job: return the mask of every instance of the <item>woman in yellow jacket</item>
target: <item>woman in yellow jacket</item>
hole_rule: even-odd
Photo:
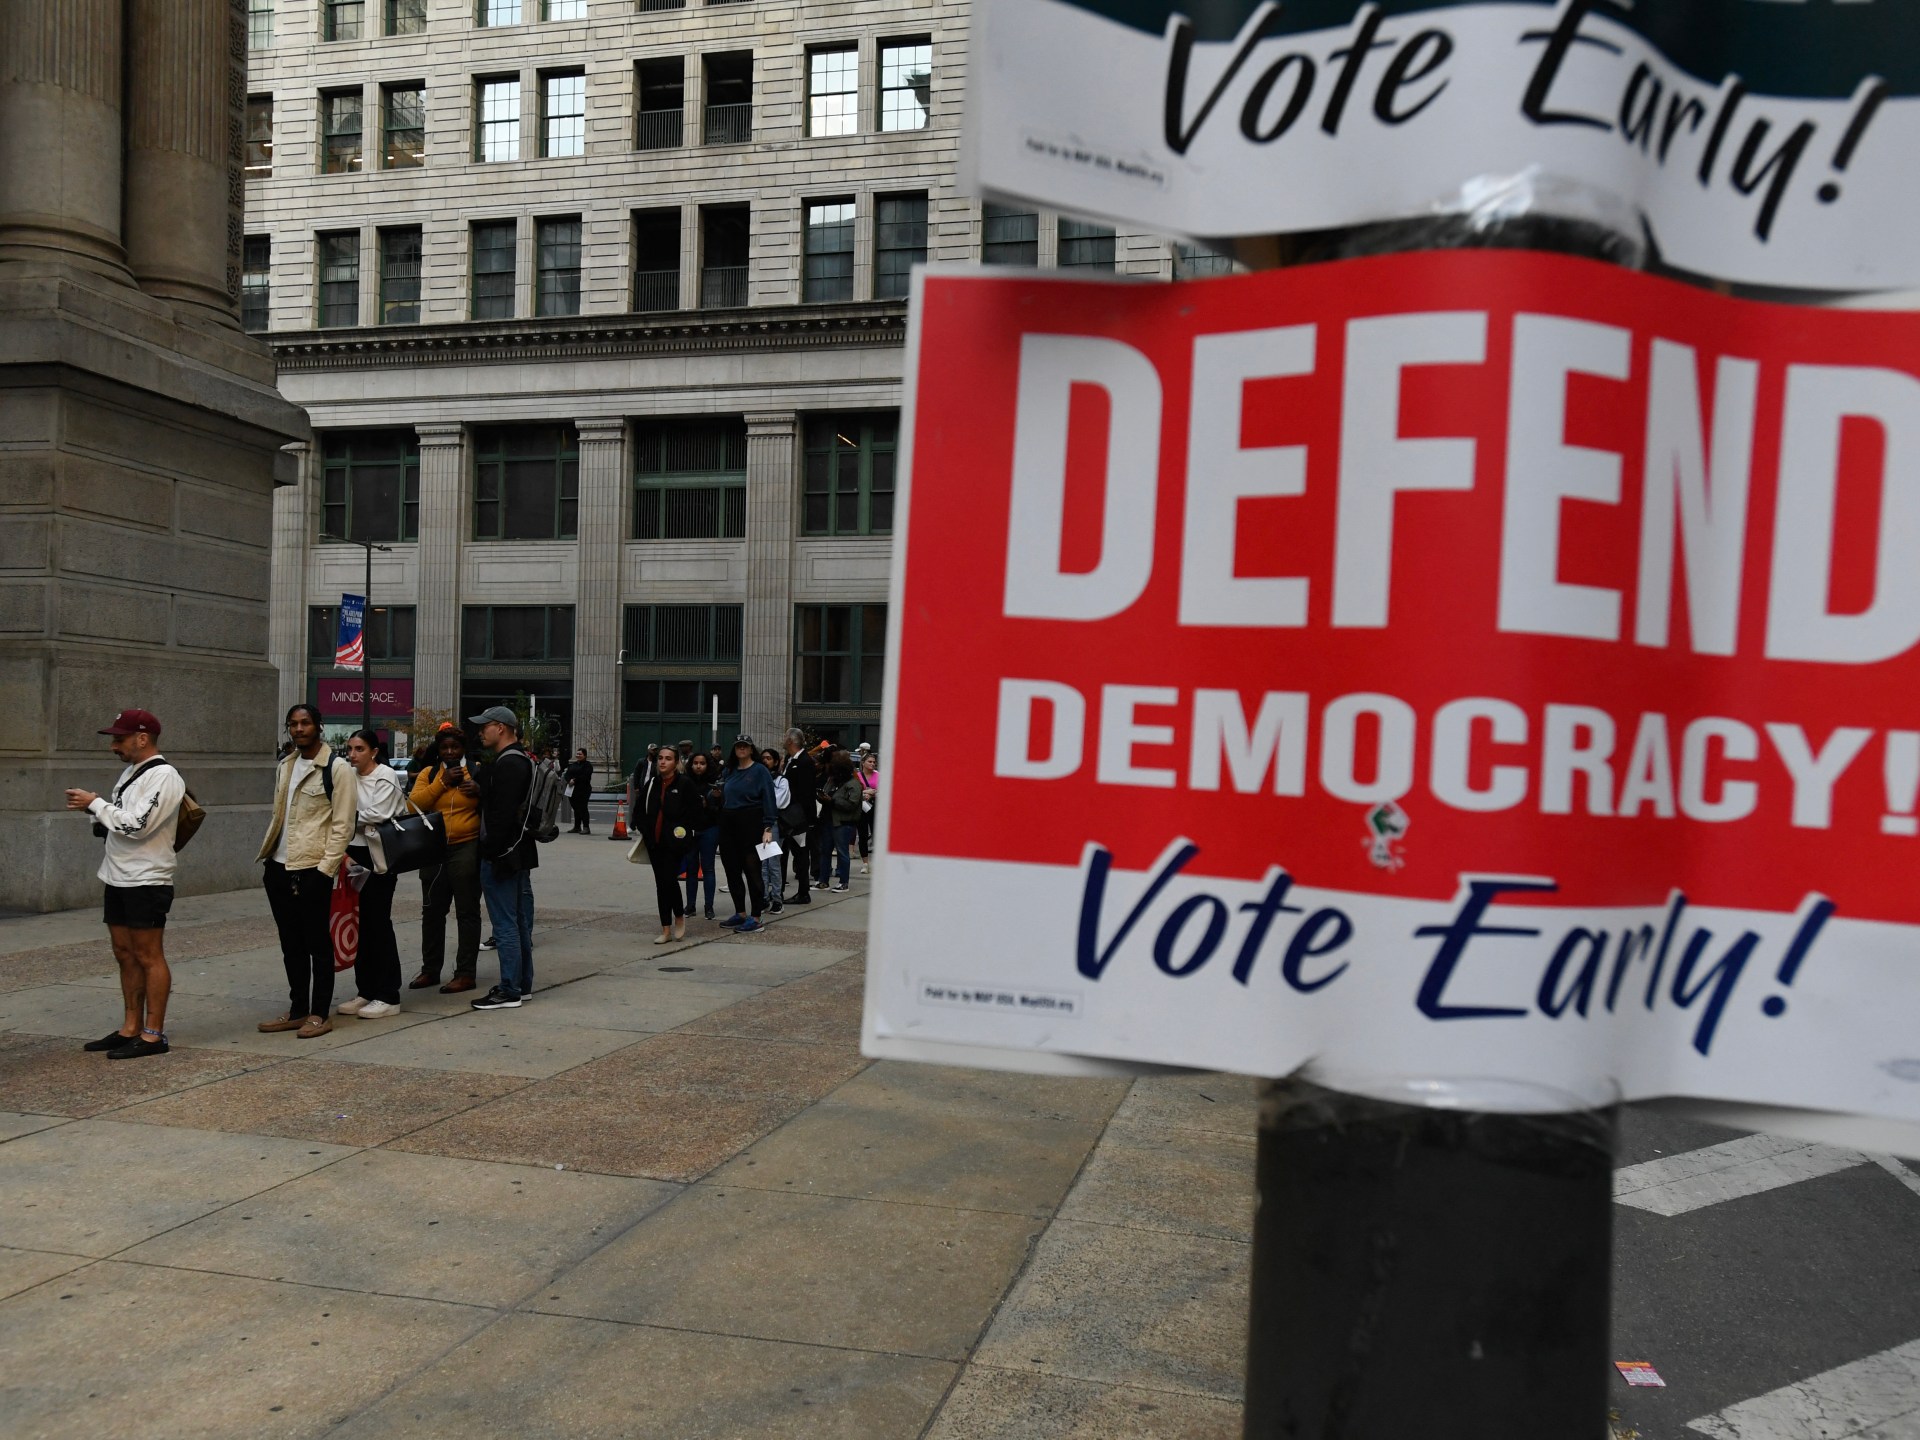
[[[417,810],[441,814],[447,831],[448,849],[446,863],[421,869],[423,896],[420,972],[408,984],[412,990],[438,985],[443,994],[475,989],[480,932],[480,894],[478,843],[480,794],[467,765],[463,732],[449,721],[439,728],[435,763],[414,776],[410,797]],[[445,984],[440,983],[444,961],[446,916],[450,904],[457,921],[457,947],[453,977]]]

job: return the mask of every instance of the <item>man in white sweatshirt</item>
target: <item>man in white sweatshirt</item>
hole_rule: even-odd
[[[185,786],[182,776],[158,751],[159,720],[148,711],[128,708],[98,733],[110,736],[113,753],[126,764],[110,797],[79,789],[66,790],[68,809],[89,811],[106,844],[98,876],[105,886],[104,916],[119,969],[126,1012],[121,1028],[83,1046],[89,1052],[105,1051],[111,1060],[165,1054],[169,1048],[164,1028],[171,979],[163,948],[164,925],[173,900],[176,859],[174,840]]]

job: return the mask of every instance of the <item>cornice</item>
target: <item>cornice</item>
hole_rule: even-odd
[[[725,311],[678,312],[657,316],[632,314],[288,332],[273,332],[261,337],[271,343],[280,373],[385,368],[426,364],[473,364],[752,352],[786,352],[848,347],[900,347],[906,338],[906,305],[901,301],[847,305],[764,307]]]

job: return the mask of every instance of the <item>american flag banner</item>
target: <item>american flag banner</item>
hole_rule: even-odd
[[[364,628],[365,597],[343,593],[340,604],[335,663],[337,667],[355,670],[364,669]]]

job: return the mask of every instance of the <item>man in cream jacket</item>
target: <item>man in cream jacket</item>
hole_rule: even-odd
[[[321,740],[320,715],[312,705],[296,704],[287,713],[286,729],[293,748],[277,768],[273,814],[258,859],[265,862],[265,887],[279,936],[291,997],[285,1015],[258,1024],[262,1033],[295,1031],[300,1039],[329,1033],[335,971],[330,924],[331,891],[357,823],[357,773]]]

